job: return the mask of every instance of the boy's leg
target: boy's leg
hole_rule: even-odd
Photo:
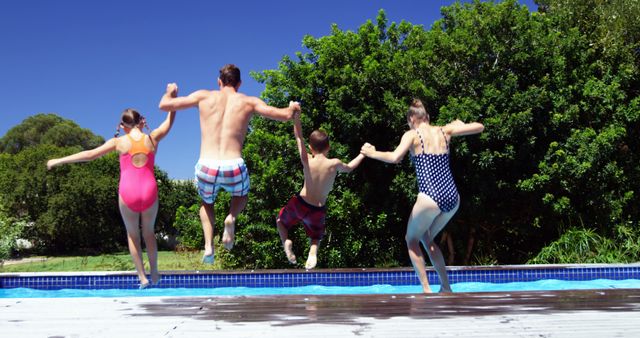
[[[142,213],[141,218],[141,227],[149,262],[152,285],[156,285],[160,281],[160,277],[158,269],[158,262],[157,258],[158,254],[157,246],[157,242],[154,229],[155,222],[158,210],[159,203],[157,199],[153,205]]]
[[[124,223],[126,228],[127,234],[128,247],[140,282],[140,287],[143,288],[149,285],[149,282],[146,276],[142,259],[142,253],[140,241],[139,218],[140,214],[129,209],[120,197],[119,200],[119,206]]]
[[[289,262],[293,264],[297,263],[296,258],[297,257],[293,254],[292,247],[292,242],[288,237],[288,232],[287,228],[283,225],[279,218],[276,222],[277,223],[277,227],[285,253],[286,256]]]
[[[224,221],[224,231],[222,241],[226,249],[231,250],[234,244],[235,230],[235,223],[238,215],[243,211],[247,204],[248,199],[248,195],[243,196],[232,196],[230,206],[230,211],[228,215]]]
[[[308,270],[315,268],[315,267],[317,263],[317,252],[320,240],[316,239],[310,239],[311,243],[309,251],[308,258],[304,267]]]
[[[204,237],[205,245],[205,250],[203,260],[203,262],[213,264],[214,250],[212,242],[213,238],[213,225],[215,221],[215,217],[214,213],[213,204],[208,204],[203,201],[200,208],[199,213],[202,225]]]

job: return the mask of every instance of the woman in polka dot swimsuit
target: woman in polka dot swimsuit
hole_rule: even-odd
[[[436,236],[444,227],[456,212],[459,206],[459,196],[449,167],[449,144],[451,137],[481,133],[485,127],[480,123],[467,123],[457,120],[444,126],[430,126],[430,117],[420,100],[414,99],[407,113],[407,120],[411,129],[403,135],[400,143],[393,152],[385,152],[377,151],[373,145],[367,143],[361,148],[361,153],[368,157],[388,163],[398,163],[409,151],[415,166],[419,192],[408,221],[406,240],[411,261],[425,293],[431,292],[427,277],[424,258],[420,245],[420,241],[424,246],[429,257],[441,281],[441,292],[451,292],[443,256],[441,251],[434,240]]]

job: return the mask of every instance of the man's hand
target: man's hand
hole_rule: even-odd
[[[295,112],[299,112],[301,111],[301,107],[299,102],[294,101],[290,101],[289,106],[289,108],[293,110]]]
[[[171,97],[177,97],[178,89],[178,87],[176,83],[168,83],[167,86],[166,92],[168,95],[169,93]]]

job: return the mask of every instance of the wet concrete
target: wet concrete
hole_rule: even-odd
[[[526,314],[546,314],[587,311],[612,312],[640,312],[640,289],[607,289],[603,290],[534,291],[528,292],[456,293],[451,294],[413,295],[365,295],[279,296],[168,298],[157,301],[138,304],[146,310],[135,316],[174,317],[188,317],[192,319],[218,321],[233,323],[268,322],[272,325],[285,326],[322,323],[326,324],[361,325],[361,318],[371,318],[381,320],[403,317],[417,320],[469,316],[475,317]]]

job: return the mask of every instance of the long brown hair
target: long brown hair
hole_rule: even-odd
[[[420,99],[414,98],[407,112],[407,117],[408,119],[413,116],[418,117],[416,118],[425,119],[426,117],[426,121],[429,122],[430,118],[429,114]]]
[[[140,125],[140,123],[144,122],[145,118],[137,111],[131,108],[127,108],[122,112],[120,121],[118,124],[114,137],[118,137],[120,134],[121,125],[128,128],[133,128]],[[148,125],[147,128],[148,130]]]

